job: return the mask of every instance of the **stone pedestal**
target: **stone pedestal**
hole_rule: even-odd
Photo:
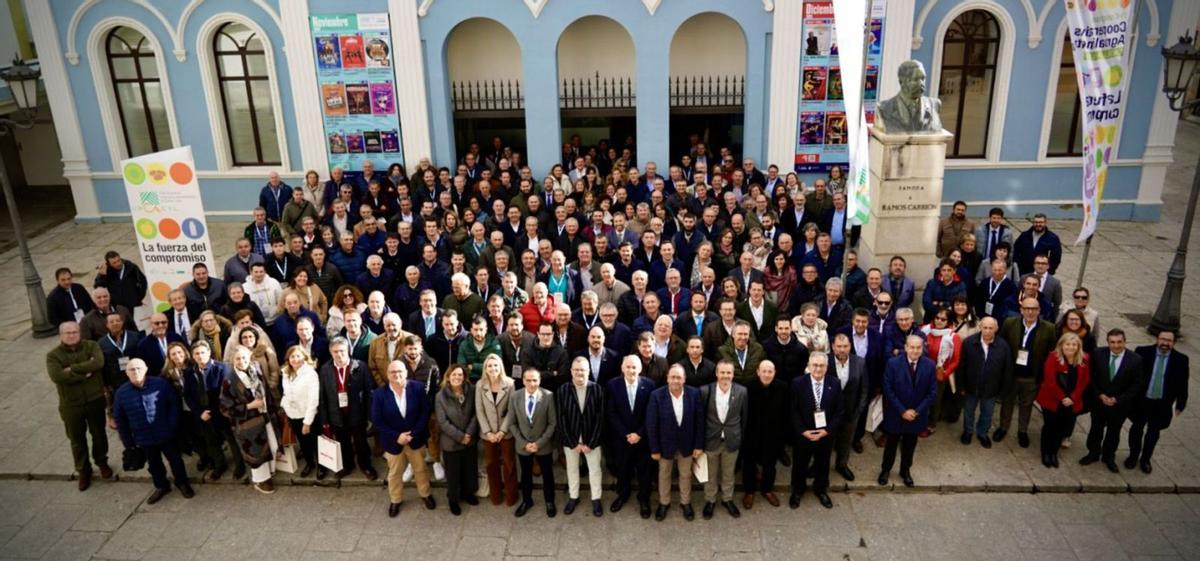
[[[871,210],[869,222],[863,226],[859,250],[859,263],[862,268],[877,267],[887,273],[890,258],[894,255],[903,255],[907,262],[907,276],[913,279],[918,292],[913,308],[919,308],[920,294],[938,261],[935,255],[938,225],[941,209],[946,143],[954,137],[947,131],[914,135],[882,132],[872,125],[870,129],[870,190]]]

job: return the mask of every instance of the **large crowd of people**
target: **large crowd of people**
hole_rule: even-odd
[[[736,518],[759,497],[777,508],[776,468],[791,467],[788,506],[797,509],[808,490],[828,509],[830,472],[854,481],[853,460],[867,441],[884,449],[877,482],[887,486],[899,453],[899,479],[909,487],[919,439],[961,425],[961,444],[990,448],[1014,429],[1019,447],[1038,441],[1044,466],[1056,469],[1080,413],[1092,415],[1081,464],[1101,463],[1115,473],[1121,428],[1130,420],[1127,468],[1149,473],[1158,436],[1187,405],[1188,357],[1174,350],[1175,333],[1163,331],[1154,345],[1128,350],[1122,330],[1101,331],[1087,288],[1076,288],[1065,301],[1057,271],[1062,245],[1041,214],[1018,236],[997,207],[977,226],[959,201],[939,224],[936,254],[941,260],[919,299],[902,254],[864,271],[857,262],[858,227],[849,224],[841,169],[810,184],[698,143],[662,176],[654,161],[635,166],[632,150],[564,144],[564,160],[539,180],[498,137],[485,152],[475,146],[453,167],[393,165],[383,174],[368,161],[354,175],[335,168],[326,180],[313,170],[294,188],[272,173],[231,256],[217,272],[196,262],[191,281],[172,291],[141,330],[132,313],[145,302],[148,280],[137,266],[110,250],[97,269],[90,292],[60,268],[47,304],[61,341],[47,356],[47,371],[56,386],[81,492],[99,475],[111,480],[106,426],[120,434],[126,471],[146,466],[154,481],[153,504],[176,488],[189,499],[194,493],[182,455],[196,456],[195,477],[248,479],[256,491],[272,494],[275,469],[291,469],[298,478],[339,479],[356,471],[376,481],[376,457],[385,458],[389,516],[397,516],[410,481],[426,509],[437,508],[430,481],[444,480],[447,506],[456,515],[483,495],[523,516],[534,506],[534,477],[540,477],[546,514],[557,515],[556,457],[568,476],[565,515],[577,509],[585,476],[593,515],[604,513],[602,474],[615,478],[606,509],[614,513],[635,498],[642,518],[668,516],[676,480],[682,516],[691,521],[693,476],[703,480],[703,518],[720,508]],[[1030,431],[1035,404],[1043,417],[1040,436]],[[738,469],[743,495],[734,501]]]

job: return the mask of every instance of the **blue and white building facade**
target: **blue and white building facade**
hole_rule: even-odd
[[[277,171],[293,185],[311,168],[327,177],[329,162],[309,17],[322,14],[388,13],[403,163],[411,166],[426,156],[439,166],[452,166],[470,142],[487,142],[493,129],[520,135],[525,160],[539,176],[560,160],[563,141],[574,133],[589,138],[623,131],[636,140],[638,161],[675,162],[675,145],[689,116],[724,114],[739,154],[789,170],[795,157],[805,35],[802,0],[23,0],[24,23],[36,48],[62,160],[62,177],[70,184],[78,222],[128,220],[128,207],[117,162],[131,155],[178,146],[192,146],[206,210],[213,217],[246,217],[268,172]],[[890,0],[886,6],[879,99],[896,94],[895,68],[909,57],[925,63],[931,91],[943,97],[943,122],[962,138],[947,166],[944,200],[966,199],[977,213],[1000,205],[1019,215],[1037,212],[1072,218],[1080,216],[1080,160],[1074,147],[1079,133],[1069,52],[1064,52],[1065,19],[1062,0]],[[1200,2],[1189,0],[1140,0],[1139,30],[1118,153],[1110,173],[1102,215],[1107,219],[1156,220],[1160,213],[1162,184],[1171,158],[1176,118],[1161,94],[1161,49],[1200,21]],[[733,80],[732,100],[699,108],[677,84],[699,76]],[[573,84],[602,89],[615,84],[631,97],[576,93]]]

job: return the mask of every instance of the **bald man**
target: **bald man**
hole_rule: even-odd
[[[175,484],[180,490],[183,497],[189,499],[194,496],[177,442],[177,429],[179,425],[180,405],[172,384],[164,378],[157,376],[148,376],[147,364],[139,358],[130,359],[125,370],[129,382],[118,389],[114,397],[113,416],[121,439],[126,449],[138,449],[144,454],[155,490],[147,500],[147,504],[155,504],[171,491],[163,461],[164,457],[170,465]]]

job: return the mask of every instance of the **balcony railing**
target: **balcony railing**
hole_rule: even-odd
[[[520,111],[524,110],[524,98],[520,80],[478,80],[476,81],[460,81],[451,83],[451,94],[454,112],[499,112]]]
[[[744,104],[745,76],[693,76],[681,77],[677,76],[668,79],[670,107],[710,108],[733,107],[740,107]]]
[[[560,87],[559,98],[560,109],[571,110],[614,109],[633,109],[636,105],[636,94],[633,79],[629,77],[603,77],[597,72],[593,77],[563,79]]]

